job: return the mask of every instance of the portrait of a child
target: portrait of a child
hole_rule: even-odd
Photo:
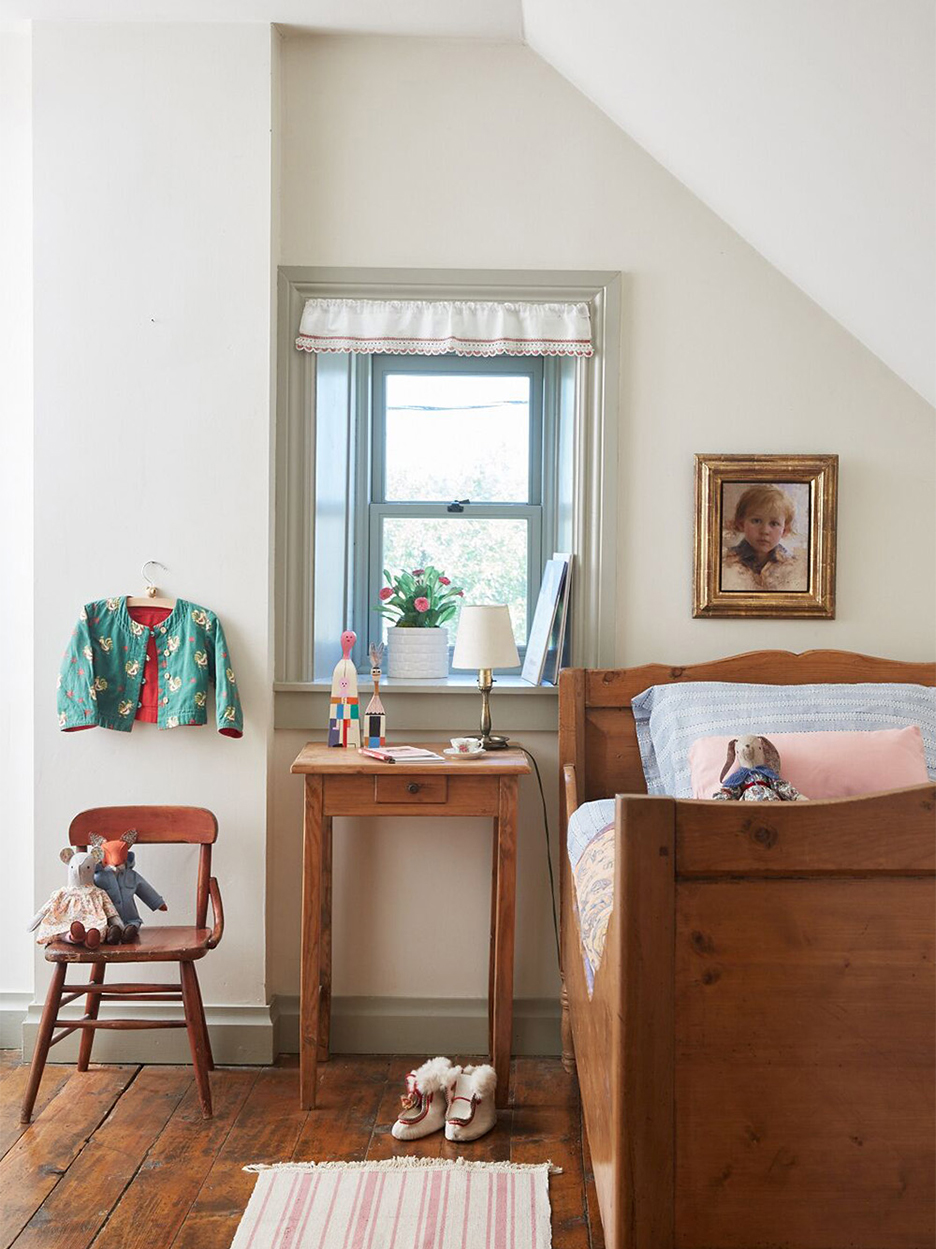
[[[808,534],[800,531],[808,526],[808,486],[797,483],[733,483],[724,485],[722,552],[720,587],[723,591],[804,591],[809,590]]]

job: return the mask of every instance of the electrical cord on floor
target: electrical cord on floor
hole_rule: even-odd
[[[554,875],[551,853],[548,813],[543,784],[537,761],[531,752],[524,747],[518,745],[514,748],[521,750],[533,765],[538,783],[542,802],[546,855],[548,869],[551,899],[551,908],[555,938],[557,963],[561,971],[561,959]]]

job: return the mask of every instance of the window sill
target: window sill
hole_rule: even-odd
[[[476,675],[467,672],[436,680],[381,679],[380,690],[385,702],[391,733],[437,731],[453,734],[466,732],[466,721],[474,725],[480,716],[480,701]],[[558,731],[558,687],[549,685],[532,686],[517,675],[496,676],[491,698],[493,732]],[[298,683],[274,682],[274,727],[278,729],[298,729],[324,733],[327,727],[331,686],[330,680]],[[359,677],[360,698],[363,706],[370,697],[371,683],[368,675]]]

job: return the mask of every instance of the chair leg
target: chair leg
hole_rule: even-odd
[[[96,1029],[90,1028],[83,1028],[81,1034],[77,1070],[83,1072],[88,1070],[93,1042]],[[89,993],[86,998],[85,1017],[89,1019],[97,1019],[100,1006],[101,993]],[[102,962],[92,964],[89,979],[89,984],[101,984],[104,980],[106,964]]]
[[[188,1033],[197,1088],[204,1118],[208,1119],[212,1117],[212,1102],[205,1047],[205,1029],[203,1015],[200,1010],[199,994],[194,969],[190,961],[184,961],[179,964],[186,1024]]]
[[[51,1039],[58,1014],[67,965],[62,961],[54,965],[52,980],[49,987],[36,1039],[29,1079],[22,1104],[20,1122],[29,1124],[50,1046]]]
[[[193,981],[197,997],[198,1009],[203,1035],[207,1069],[213,1071],[214,1065],[209,1033],[207,1027],[200,987],[194,961],[191,965]]]

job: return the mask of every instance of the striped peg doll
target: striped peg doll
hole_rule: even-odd
[[[359,748],[361,744],[360,721],[357,674],[350,656],[357,636],[352,630],[341,634],[342,658],[334,669],[331,692],[328,734],[328,746],[333,747]]]
[[[371,643],[369,650],[371,662],[371,673],[374,683],[374,693],[364,713],[364,727],[365,745],[370,748],[383,747],[386,743],[386,714],[379,695],[379,682],[381,674],[381,665],[384,648],[383,643]]]

